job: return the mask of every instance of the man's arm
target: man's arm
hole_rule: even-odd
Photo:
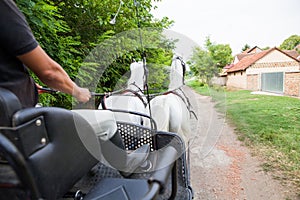
[[[69,94],[73,95],[78,101],[82,102],[86,102],[90,99],[91,95],[88,89],[79,87],[72,81],[68,75],[61,66],[48,56],[43,49],[38,45],[36,48],[29,52],[19,56],[17,56],[19,60],[23,63],[36,74],[41,81],[48,86],[59,91]]]

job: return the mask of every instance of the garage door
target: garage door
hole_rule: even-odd
[[[278,93],[283,93],[283,72],[275,72],[273,73],[262,73],[262,82],[261,80],[262,86],[262,91]]]

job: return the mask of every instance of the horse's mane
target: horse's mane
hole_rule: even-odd
[[[185,64],[180,56],[174,55],[172,61],[170,73],[170,79],[169,90],[175,90],[175,89],[180,87],[184,85],[184,80],[185,68]]]

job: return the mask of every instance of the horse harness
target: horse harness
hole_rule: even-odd
[[[105,93],[105,94],[101,101],[102,109],[107,109],[105,102],[105,99],[111,96],[119,95],[123,96],[127,96],[125,95],[124,94],[128,93],[132,93],[134,97],[138,97],[140,99],[144,106],[145,108],[147,105],[147,101],[146,103],[142,96],[139,92],[140,91],[141,92],[143,91],[134,83],[131,85],[135,85],[137,87],[139,91],[131,90],[133,89],[126,89],[119,91],[121,92],[115,93]]]
[[[198,121],[198,118],[194,111],[192,110],[192,106],[189,100],[189,99],[180,86],[179,88],[178,88],[174,90],[168,91],[162,94],[163,95],[173,94],[177,96],[183,101],[186,106],[187,109],[190,113],[190,115],[194,115],[194,116]],[[177,91],[178,89],[181,93],[180,95]]]

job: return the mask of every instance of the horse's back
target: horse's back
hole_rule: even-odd
[[[127,111],[132,112],[137,112],[144,113],[146,112],[145,107],[142,101],[137,97],[133,96],[120,95],[118,96],[111,96],[105,100],[105,107],[108,109],[114,109]],[[140,116],[126,113],[123,113],[115,112],[115,117],[117,121],[128,122],[130,123],[141,124],[141,118]],[[99,106],[99,109],[102,109],[102,106]]]
[[[151,110],[152,118],[156,121],[158,130],[172,132],[180,134],[184,139],[189,136],[190,130],[189,121],[190,117],[189,112],[186,106],[184,101],[178,96],[174,94],[171,93],[167,95],[161,95],[154,98],[150,101]]]
[[[166,95],[161,95],[163,96],[157,96],[150,101],[151,117],[153,118],[157,125],[157,129],[161,131],[169,131],[169,114],[170,112],[167,97]]]

